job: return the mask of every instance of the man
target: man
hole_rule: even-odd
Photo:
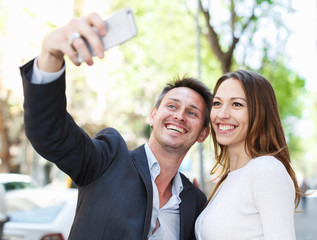
[[[91,27],[95,27],[100,35],[106,35],[105,25],[99,15],[91,14],[84,18],[71,20],[69,24],[52,32],[44,39],[40,56],[35,60],[24,65],[21,69],[24,89],[25,131],[35,149],[45,158],[54,163],[63,171],[68,174],[79,187],[78,204],[75,217],[69,238],[74,240],[89,239],[97,240],[104,239],[126,239],[130,240],[151,239],[194,239],[194,224],[206,201],[205,195],[184,176],[177,171],[189,148],[197,141],[202,143],[209,134],[209,117],[212,96],[210,91],[203,83],[189,78],[179,79],[166,86],[163,90],[150,114],[150,123],[152,130],[149,142],[132,151],[128,150],[125,142],[119,133],[113,128],[103,129],[92,139],[76,124],[66,110],[64,56],[68,56],[74,64],[79,66],[75,52],[79,53],[88,66],[93,64],[93,60],[82,38],[77,38],[80,34],[90,43],[97,56],[104,58],[104,51],[98,35]]]

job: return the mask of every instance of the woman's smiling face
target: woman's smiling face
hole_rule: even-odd
[[[240,81],[232,78],[230,78],[222,82],[214,96],[213,101],[211,112],[210,116],[213,130],[215,131],[217,142],[222,145],[228,146],[228,149],[232,147],[244,147],[249,121],[248,120],[248,107],[244,90]]]

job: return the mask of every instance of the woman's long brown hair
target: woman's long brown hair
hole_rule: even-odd
[[[300,191],[294,170],[292,169],[289,152],[280,118],[276,97],[272,86],[269,81],[259,74],[251,71],[243,70],[239,70],[234,72],[223,75],[217,82],[214,89],[214,95],[216,94],[219,87],[224,81],[231,78],[240,81],[243,87],[248,105],[249,124],[245,142],[245,151],[253,158],[265,155],[273,156],[282,162],[293,181],[296,193],[294,201],[297,209],[301,195]],[[215,132],[213,129],[211,130],[214,146],[215,156],[216,162],[210,173],[215,174],[220,178],[213,190],[209,199],[210,201],[223,181],[224,181],[229,172],[229,156],[227,147],[217,143]]]

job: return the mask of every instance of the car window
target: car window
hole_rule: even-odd
[[[37,187],[38,185],[30,176],[22,174],[12,173],[0,173],[0,184],[2,184],[5,189],[6,192],[14,190],[24,189],[28,189]]]
[[[3,184],[6,191],[16,190],[21,189],[28,188],[32,188],[36,187],[31,183],[27,182],[8,182]]]

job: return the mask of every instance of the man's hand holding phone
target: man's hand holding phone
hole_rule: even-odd
[[[137,28],[134,19],[133,13],[130,8],[126,8],[122,10],[117,12],[110,17],[103,21],[106,27],[106,36],[99,36],[102,42],[104,50],[106,50],[113,47],[123,43],[128,40],[137,35]],[[88,47],[90,52],[93,56],[97,54],[95,54],[93,49],[90,45],[88,41],[85,42]],[[83,59],[82,56],[78,53],[78,61],[82,63]],[[94,30],[97,32],[97,29]]]
[[[137,34],[136,28],[131,9],[125,9],[120,11],[104,21],[98,14],[94,13],[79,19],[73,19],[66,25],[57,29],[48,35],[44,40],[42,44],[42,50],[39,58],[38,65],[40,70],[48,72],[57,72],[63,67],[64,57],[66,54],[75,65],[79,66],[82,61],[88,65],[92,65],[93,61],[92,57],[96,55],[100,58],[104,58],[104,51],[109,48],[122,43],[133,37]]]

